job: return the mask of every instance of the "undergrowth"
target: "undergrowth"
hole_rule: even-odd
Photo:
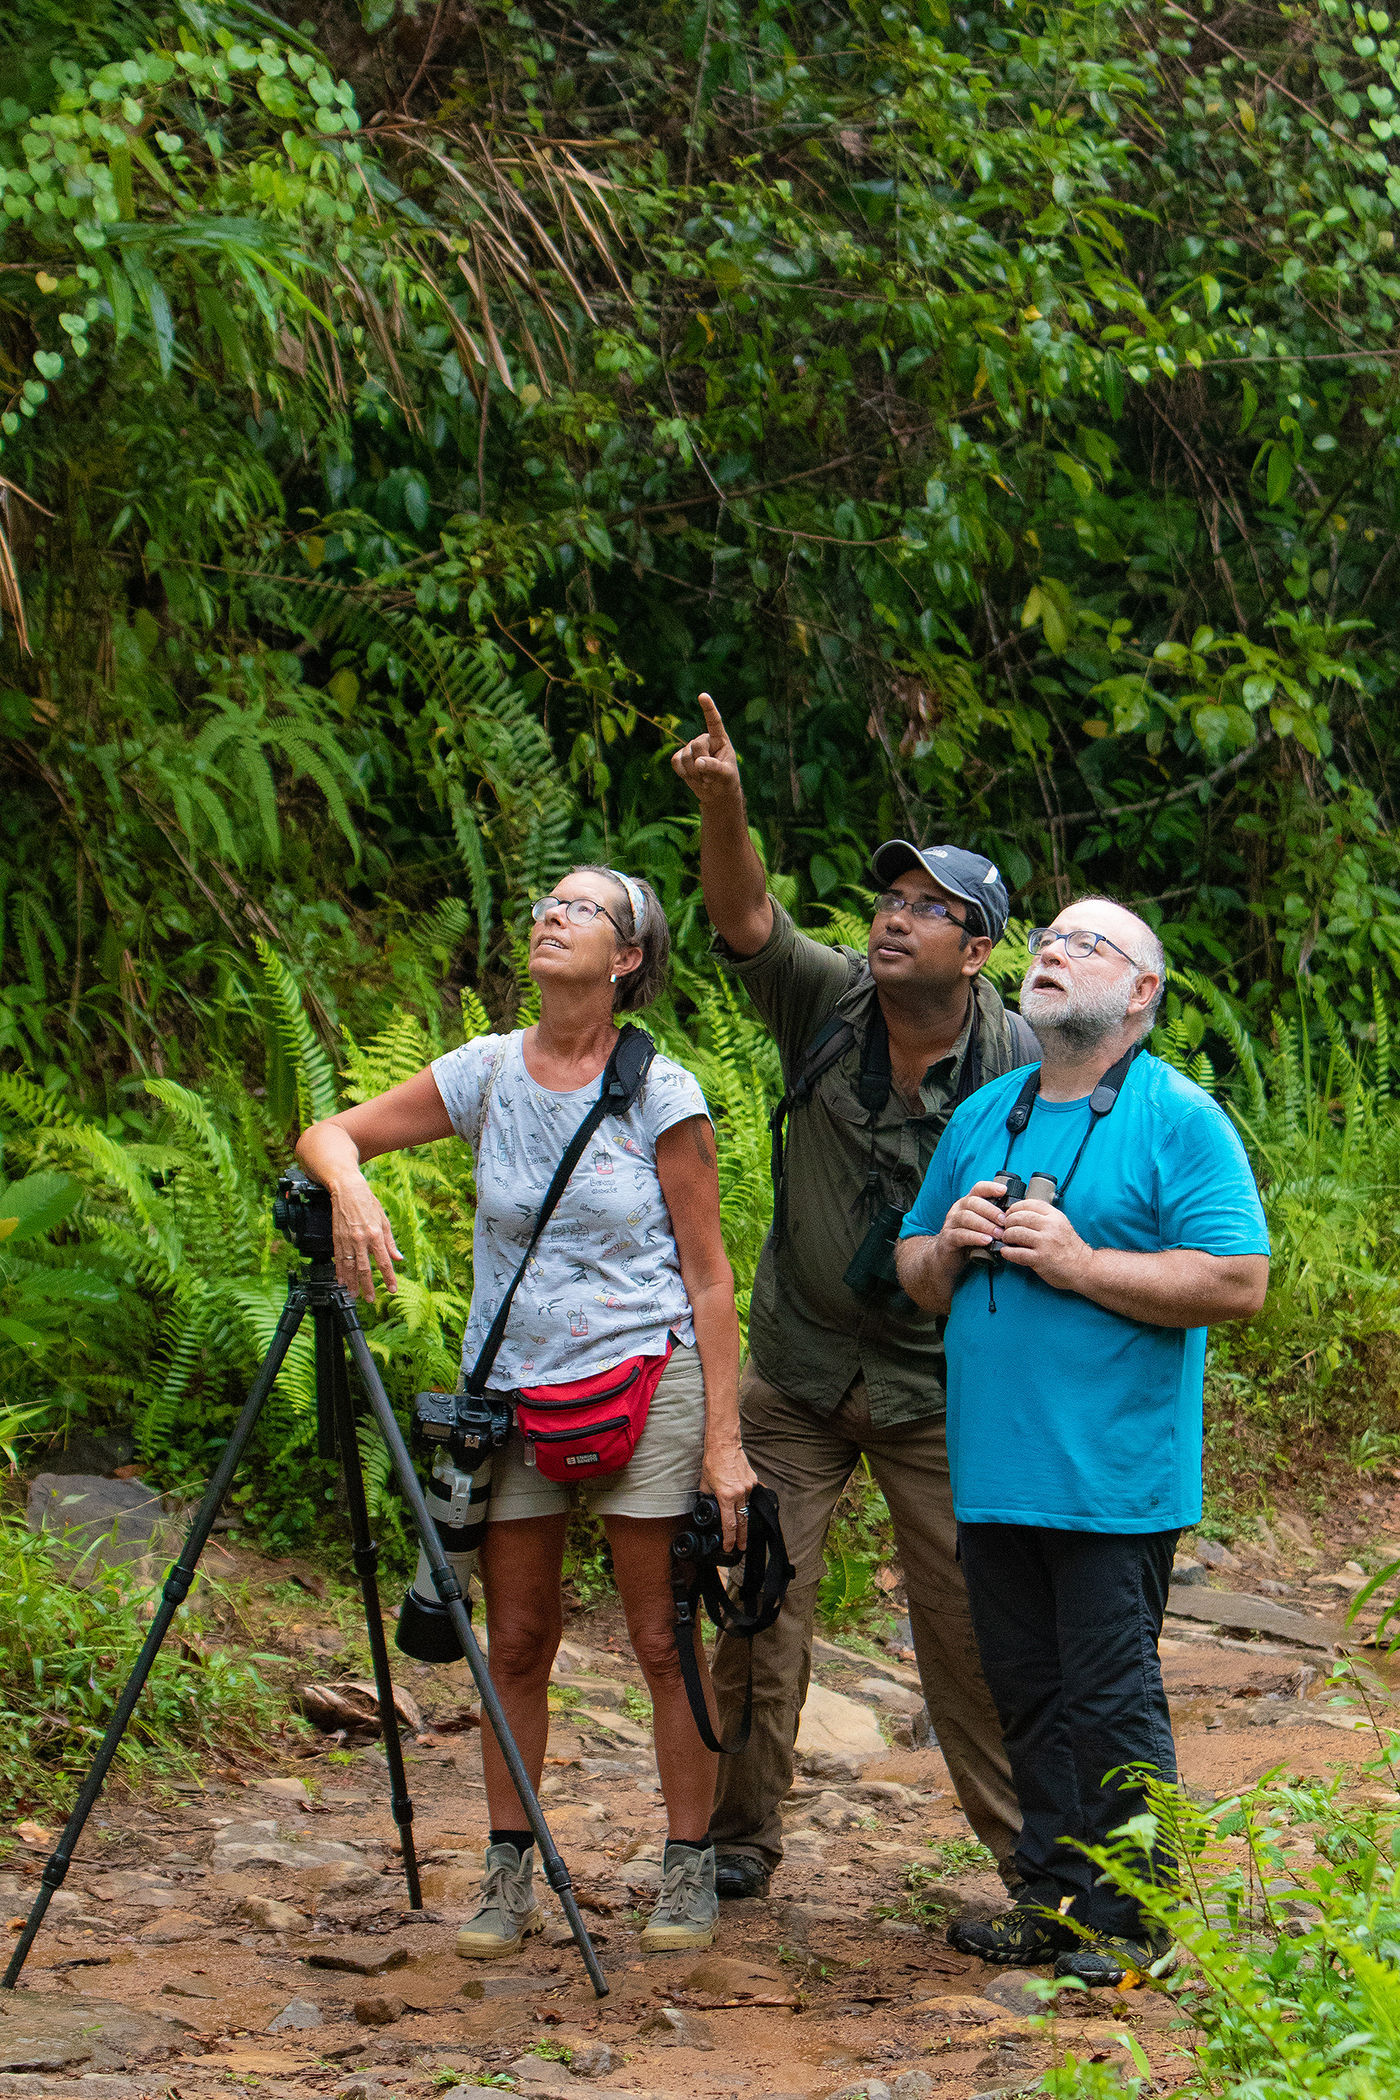
[[[17,1518],[0,1518],[0,1702],[0,1813],[69,1807],[74,1783],[90,1763],[147,1631],[150,1610],[146,1594],[122,1571],[86,1562],[78,1571],[45,1534],[30,1533]],[[277,1660],[232,1650],[207,1632],[196,1588],[156,1661],[118,1755],[115,1770],[131,1784],[174,1773],[195,1774],[212,1753],[263,1753],[288,1719],[287,1705],[259,1671],[258,1662]]]
[[[1296,1780],[1274,1771],[1248,1791],[1204,1807],[1152,1779],[1146,1783],[1150,1809],[1090,1854],[1116,1888],[1130,1892],[1179,1945],[1182,1959],[1170,1977],[1143,1985],[1171,1999],[1182,2013],[1167,2086],[1122,2067],[1091,2063],[1069,2047],[1039,2089],[1064,2100],[1169,2090],[1181,2100],[1229,2095],[1231,2100],[1380,2100],[1400,2089],[1400,1825],[1396,1815],[1393,1764],[1400,1742],[1390,1737],[1369,1772],[1386,1794],[1367,1803],[1343,1797],[1356,1780]],[[1144,1877],[1145,1851],[1158,1829],[1181,1864],[1180,1888],[1156,1886]]]

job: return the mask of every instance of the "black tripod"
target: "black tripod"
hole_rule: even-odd
[[[163,1589],[159,1607],[60,1840],[43,1868],[39,1890],[0,1986],[14,1988],[55,1891],[62,1886],[77,1844],[176,1612],[188,1593],[201,1553],[289,1347],[308,1311],[314,1321],[318,1440],[322,1457],[339,1457],[346,1489],[354,1562],[360,1580],[390,1781],[392,1814],[400,1833],[410,1908],[423,1908],[412,1834],[413,1813],[399,1738],[376,1576],[378,1549],[370,1533],[345,1356],[348,1346],[432,1574],[479,1689],[482,1703],[539,1849],[543,1872],[559,1899],[597,1997],[609,1989],[578,1908],[567,1867],[557,1851],[475,1638],[460,1584],[445,1555],[401,1430],[363,1334],[353,1297],[335,1279],[328,1193],[295,1171],[279,1183],[275,1221],[309,1262],[303,1276],[293,1278],[271,1345]]]

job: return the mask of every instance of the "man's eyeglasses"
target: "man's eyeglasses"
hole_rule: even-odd
[[[875,916],[892,915],[901,911],[919,919],[948,919],[959,928],[966,928],[967,922],[956,917],[944,903],[929,897],[907,898],[901,893],[891,890],[880,894],[875,901]]]
[[[531,918],[536,923],[542,922],[551,911],[561,911],[568,921],[577,925],[587,924],[600,915],[608,919],[624,941],[630,941],[632,937],[625,933],[612,913],[589,897],[566,900],[551,896],[534,901],[531,906]]]
[[[1106,937],[1086,929],[1057,930],[1040,927],[1030,929],[1027,935],[1027,946],[1032,956],[1038,955],[1049,946],[1058,941],[1063,942],[1067,956],[1086,960],[1101,945],[1111,949],[1138,968],[1144,967],[1141,963]]]

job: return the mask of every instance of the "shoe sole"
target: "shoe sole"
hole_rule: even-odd
[[[713,1945],[717,1934],[717,1923],[706,1929],[666,1927],[644,1929],[639,1941],[640,1950],[644,1953],[674,1951],[706,1950]]]
[[[464,1928],[457,1937],[455,1951],[459,1958],[488,1960],[507,1957],[517,1952],[527,1938],[543,1932],[545,1922],[542,1914],[537,1908],[523,1923],[520,1933],[515,1938],[507,1939],[483,1934],[476,1937],[470,1936],[469,1928]]]

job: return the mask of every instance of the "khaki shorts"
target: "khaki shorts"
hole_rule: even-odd
[[[677,1345],[653,1395],[644,1428],[628,1466],[595,1482],[564,1485],[547,1480],[527,1461],[524,1441],[513,1427],[506,1449],[494,1457],[488,1520],[493,1523],[551,1516],[581,1505],[604,1517],[659,1518],[689,1515],[701,1477],[705,1429],[705,1393],[697,1347]]]

